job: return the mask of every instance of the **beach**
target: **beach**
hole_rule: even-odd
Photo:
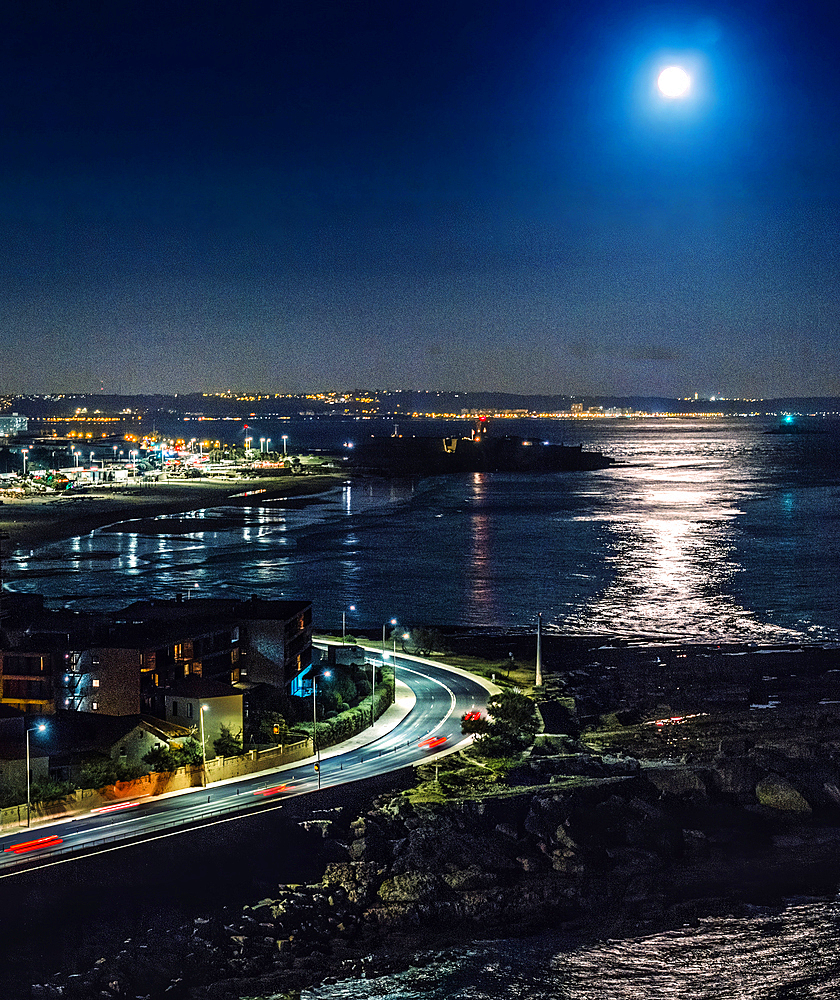
[[[258,498],[293,501],[322,493],[337,485],[344,478],[338,473],[249,479],[211,479],[191,480],[181,479],[126,486],[103,486],[52,495],[42,494],[25,498],[2,497],[0,508],[0,536],[4,541],[4,550],[10,554],[30,550],[51,542],[88,533],[96,529],[128,519],[152,518],[164,514],[173,514],[211,507],[254,504]]]

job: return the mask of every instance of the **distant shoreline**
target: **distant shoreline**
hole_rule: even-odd
[[[252,506],[262,500],[282,501],[314,496],[327,492],[347,477],[343,474],[319,474],[315,475],[233,480],[197,481],[182,480],[126,487],[101,487],[48,496],[41,495],[25,499],[3,499],[0,508],[0,535],[9,537],[3,539],[4,553],[13,554],[35,549],[46,544],[89,533],[93,530],[124,521],[229,505]]]

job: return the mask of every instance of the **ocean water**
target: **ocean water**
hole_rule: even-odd
[[[640,937],[581,946],[552,934],[524,940],[501,940],[452,951],[400,973],[366,979],[349,980],[303,992],[301,1000],[374,1000],[383,996],[395,1000],[596,1000],[645,1000],[652,997],[682,1000],[832,1000],[840,994],[840,908],[836,902],[812,900],[774,909],[756,909],[752,916],[708,918],[698,925]]]
[[[200,511],[186,518],[162,519],[155,533],[141,534],[127,525],[40,549],[11,564],[10,584],[71,607],[119,606],[139,597],[230,594],[313,599],[316,627],[339,629],[344,611],[349,632],[397,618],[402,623],[533,632],[538,611],[546,629],[561,632],[766,641],[840,641],[840,605],[836,577],[840,559],[840,464],[835,431],[799,435],[764,434],[767,422],[732,419],[524,425],[515,433],[601,449],[620,464],[594,473],[522,476],[487,474],[435,479],[346,481],[328,495],[288,507],[278,502],[243,511]],[[436,955],[406,972],[341,982],[304,993],[306,1000],[368,1000],[372,998],[583,1000],[664,997],[674,1000],[798,1000],[840,997],[840,907],[828,899],[797,902],[745,916],[704,920],[698,927],[583,946],[549,933],[529,940],[498,941]],[[320,445],[329,446],[357,429],[337,422],[317,427]]]
[[[482,474],[414,480],[349,480],[327,495],[291,506],[271,502],[245,512],[211,510],[160,520],[155,532],[142,535],[127,525],[47,547],[8,565],[10,584],[72,607],[115,606],[137,598],[230,594],[313,599],[316,623],[335,630],[345,612],[348,631],[397,618],[401,624],[532,631],[538,611],[548,631],[677,637],[700,640],[734,638],[830,641],[840,638],[835,570],[840,561],[840,466],[834,433],[779,435],[763,433],[768,424],[755,420],[602,421],[570,425],[523,423],[521,432],[599,449],[620,463],[598,472],[538,475]],[[327,421],[336,442],[348,436],[348,428]]]

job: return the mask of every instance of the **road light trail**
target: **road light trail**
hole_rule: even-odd
[[[44,849],[54,852],[38,858],[38,848],[20,855],[6,849],[21,841],[21,829],[0,836],[0,878],[69,861],[82,854],[89,856],[175,835],[187,835],[193,831],[253,814],[280,809],[288,798],[317,792],[318,784],[315,775],[300,775],[312,762],[306,761],[217,785],[162,797],[104,806],[86,815],[59,821],[54,839],[45,841]],[[325,786],[332,787],[428,761],[430,752],[419,745],[421,740],[434,737],[446,724],[454,725],[453,717],[480,702],[485,703],[489,692],[485,685],[467,675],[426,660],[400,656],[400,678],[415,694],[414,706],[392,730],[377,736],[367,744],[343,751],[340,747],[322,752],[320,779]],[[441,705],[441,693],[447,694],[445,706]]]

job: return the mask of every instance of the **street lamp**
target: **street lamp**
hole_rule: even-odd
[[[317,743],[317,725],[316,698],[316,676],[313,672],[312,682],[313,694],[313,746],[316,756],[316,763],[315,767],[318,778],[318,788],[321,789],[320,749]],[[319,676],[327,677],[331,676],[331,671],[325,671]]]
[[[266,438],[266,454],[269,454],[271,450],[271,440],[270,438]]]
[[[264,451],[265,443],[266,439],[263,437],[259,439],[260,441],[260,453],[262,454]]]
[[[250,451],[251,443],[253,439],[252,437],[246,437],[245,440],[245,444],[246,450]]]
[[[392,702],[396,702],[397,663],[396,652],[396,634],[393,637],[393,697]],[[404,632],[401,637],[403,642],[407,641],[410,637],[410,633]],[[405,647],[403,645],[403,651],[405,651]]]
[[[23,462],[23,477],[26,478],[26,463],[27,459],[28,449],[22,447],[21,451]]]
[[[200,726],[202,757],[202,786],[206,787],[207,782],[206,771],[206,754],[205,741],[204,718],[204,713],[209,710],[209,706],[205,705],[201,705],[200,712]]]
[[[342,611],[342,644],[346,643],[345,642],[346,630],[346,611]],[[352,611],[356,611],[355,605],[350,605],[347,610]]]
[[[284,459],[286,456],[286,447],[288,436],[289,435],[282,435],[283,447],[283,451]]]
[[[397,624],[397,620],[393,617],[389,622],[383,623],[382,634],[382,649],[384,654],[385,649],[386,633],[386,628],[388,624],[394,626]]]
[[[47,726],[43,723],[25,730],[26,758],[27,807],[27,828],[30,828],[31,800],[31,778],[29,733],[33,731],[44,731]]]
[[[375,682],[375,660],[372,659],[372,674],[371,685],[372,689],[371,698],[371,725],[373,726],[374,722]],[[387,654],[385,649],[386,635],[386,628],[388,624],[397,625],[397,620],[393,618],[387,623],[383,623],[382,634],[382,662],[383,668]]]

